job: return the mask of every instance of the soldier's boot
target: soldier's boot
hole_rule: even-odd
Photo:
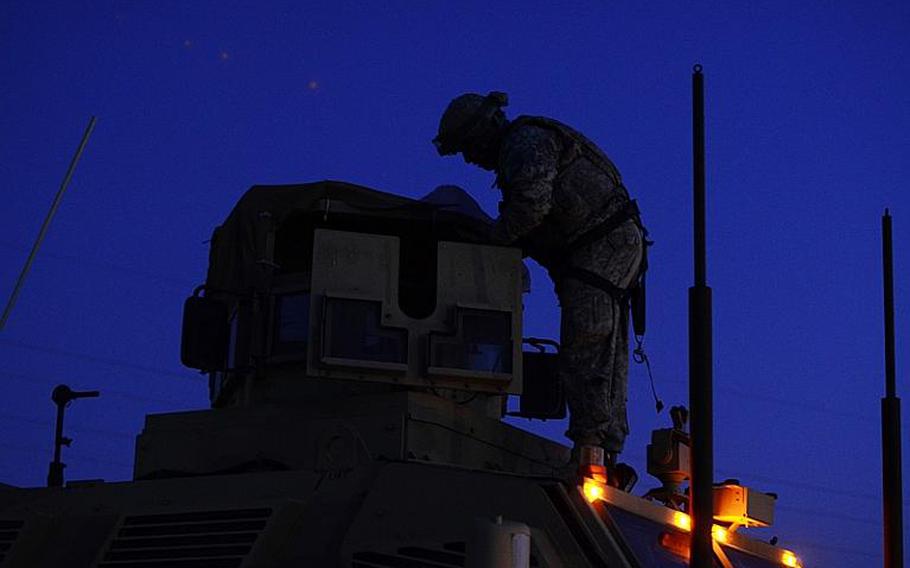
[[[637,472],[630,465],[617,461],[618,453],[604,450],[604,457],[605,483],[611,486],[626,492],[631,492],[638,479]]]
[[[562,480],[569,485],[580,485],[586,477],[595,478],[602,482],[606,480],[605,470],[603,466],[603,449],[598,445],[591,445],[580,443],[575,443],[572,448],[569,461],[564,465],[554,469],[554,476]]]
[[[586,477],[627,492],[631,491],[638,479],[637,471],[626,463],[617,463],[617,454],[612,452],[606,452],[601,446],[577,444],[573,447],[569,463],[555,471],[556,476],[562,479],[569,485],[580,485]]]
[[[571,485],[581,484],[585,478],[594,479],[601,483],[607,483],[607,472],[603,460],[603,450],[598,446],[577,444],[573,447],[569,462],[556,470],[556,476]]]
[[[605,460],[605,455],[612,459],[612,455],[606,454],[601,446],[593,445],[581,445],[576,447],[578,450],[578,468],[577,472],[579,479],[587,477],[603,483],[608,482],[607,467],[607,463]]]
[[[625,463],[618,463],[607,468],[607,483],[612,486],[626,492],[630,492],[638,480],[637,472],[629,465]]]

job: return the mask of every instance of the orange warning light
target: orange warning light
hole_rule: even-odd
[[[595,501],[603,499],[604,495],[604,489],[602,485],[593,480],[585,479],[583,487],[583,492],[586,498],[589,502],[594,503]]]
[[[781,558],[781,562],[786,566],[792,568],[799,568],[800,566],[798,559],[792,552],[788,551],[783,551]]]
[[[663,532],[659,537],[659,542],[662,547],[674,554],[688,560],[690,556],[689,536],[678,532]]]
[[[679,511],[675,511],[673,515],[672,522],[673,525],[682,530],[687,531],[691,531],[691,517],[687,514]]]
[[[714,540],[720,543],[725,543],[727,540],[727,530],[720,526],[714,525],[712,528],[712,536]]]

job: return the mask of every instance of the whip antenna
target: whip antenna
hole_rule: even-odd
[[[885,339],[885,396],[881,401],[882,437],[883,511],[883,552],[885,568],[903,568],[903,517],[901,435],[901,401],[896,391],[893,265],[892,226],[892,218],[887,208],[882,218],[883,276]]]
[[[61,185],[53,201],[50,209],[44,221],[34,244],[4,310],[0,323],[0,330],[4,327],[17,300],[38,250],[43,241],[53,217],[58,209],[64,193],[73,175],[74,171],[85,148],[96,123],[96,118],[92,116],[84,133],[81,141],[71,162]]]

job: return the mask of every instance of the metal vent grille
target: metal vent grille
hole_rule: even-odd
[[[23,521],[15,520],[0,520],[0,564],[3,564],[6,557],[14,542],[18,536],[21,528],[23,525]]]
[[[369,551],[356,552],[353,556],[352,568],[442,568],[465,567],[465,542],[453,542],[444,544],[441,548],[431,548],[412,546],[400,547],[395,554],[391,554]]]
[[[238,568],[252,548],[257,538],[265,527],[272,512],[270,508],[192,512],[131,516],[125,517],[116,536],[111,542],[104,556],[97,566],[101,568]]]

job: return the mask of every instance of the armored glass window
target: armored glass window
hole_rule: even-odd
[[[309,337],[310,293],[295,293],[277,296],[275,302],[274,332],[273,355],[299,354],[305,356]]]
[[[357,362],[370,362],[400,365],[406,368],[407,358],[407,329],[387,327],[381,325],[381,302],[326,297],[324,306],[323,333],[323,362],[334,364],[365,366]]]
[[[433,334],[430,339],[430,367],[474,371],[483,373],[510,374],[512,370],[512,313],[508,312],[457,308],[456,314],[456,327],[454,335],[445,335]]]
[[[645,566],[659,568],[683,568],[689,565],[688,559],[671,551],[661,544],[662,536],[667,535],[685,535],[684,542],[688,543],[688,533],[683,533],[670,526],[643,517],[613,506],[606,507],[612,527],[630,548],[640,566]],[[720,566],[716,558],[713,563],[716,568]]]
[[[782,564],[748,554],[724,545],[723,549],[728,558],[736,568],[779,568]]]

